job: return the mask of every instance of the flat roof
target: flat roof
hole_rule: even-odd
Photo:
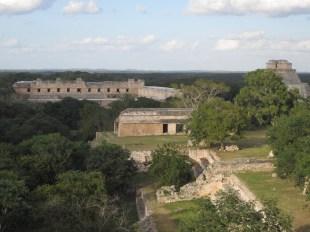
[[[120,116],[149,116],[170,116],[178,116],[189,115],[192,113],[193,109],[189,108],[128,108],[120,113]]]

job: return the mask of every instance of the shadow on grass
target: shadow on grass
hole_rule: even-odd
[[[296,229],[296,232],[310,232],[310,224],[306,224],[308,225],[304,225]]]

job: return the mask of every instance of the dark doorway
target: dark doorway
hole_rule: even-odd
[[[168,133],[168,124],[163,124],[163,132],[164,134]]]

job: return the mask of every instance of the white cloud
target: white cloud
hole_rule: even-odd
[[[95,1],[92,0],[88,1],[84,1],[72,0],[68,2],[68,3],[64,8],[64,13],[69,14],[96,14],[100,12],[101,10],[100,8]]]
[[[285,16],[303,14],[310,14],[310,0],[189,0],[189,11],[194,14],[203,14],[207,15],[212,14],[238,15],[261,14],[271,16]]]
[[[296,40],[276,40],[268,38],[264,32],[260,31],[256,31],[252,32],[245,32],[238,35],[233,36],[226,38],[222,38],[218,40],[215,45],[216,50],[224,51],[241,50],[259,50],[270,51],[272,50],[294,52],[310,52],[310,39]]]
[[[16,47],[19,43],[17,39],[13,38],[8,38],[10,39],[0,39],[0,47],[9,48]]]
[[[146,7],[143,5],[136,5],[136,12],[143,14],[147,14],[147,12],[148,12]]]
[[[156,41],[156,37],[153,35],[146,35],[146,36],[142,38],[141,42],[143,43],[141,44],[146,44],[146,45],[154,43]]]
[[[170,52],[173,51],[181,49],[185,47],[185,43],[183,41],[175,40],[171,40],[169,41],[168,41],[163,44],[162,44],[160,48],[164,51]]]
[[[147,36],[139,37],[118,36],[114,38],[98,37],[89,37],[78,40],[71,43],[74,46],[78,46],[83,48],[96,49],[100,48],[105,49],[127,50],[130,50],[134,48],[144,47],[149,46],[156,42],[156,37],[153,35],[145,35]]]
[[[235,39],[221,39],[217,41],[216,46],[216,50],[220,50],[224,51],[229,50],[234,50],[239,48],[240,46],[240,41]]]
[[[44,8],[50,5],[54,0],[0,0],[0,14],[17,14],[28,13],[35,10]]]

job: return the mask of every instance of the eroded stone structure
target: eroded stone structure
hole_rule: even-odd
[[[273,71],[277,74],[282,78],[284,83],[288,86],[289,89],[297,89],[299,92],[301,96],[306,98],[310,96],[310,87],[307,83],[303,83],[300,79],[295,69],[293,69],[292,64],[286,60],[270,60],[267,64],[266,68]]]
[[[106,105],[119,98],[127,94],[136,97],[145,97],[157,100],[164,100],[177,94],[176,90],[172,88],[148,86],[145,86],[144,80],[130,79],[127,81],[115,81],[93,82],[86,82],[79,78],[73,81],[65,81],[60,79],[44,81],[39,79],[32,81],[21,81],[17,82],[12,86],[18,95],[23,96],[30,101],[37,102],[59,101],[66,97],[70,97],[82,100],[88,100],[97,102],[102,105]]]
[[[185,134],[185,123],[189,118],[192,112],[192,109],[186,108],[145,108],[135,109],[131,108],[123,111],[116,120],[114,127],[114,131],[119,137],[132,136],[140,136],[163,135],[170,135]]]

